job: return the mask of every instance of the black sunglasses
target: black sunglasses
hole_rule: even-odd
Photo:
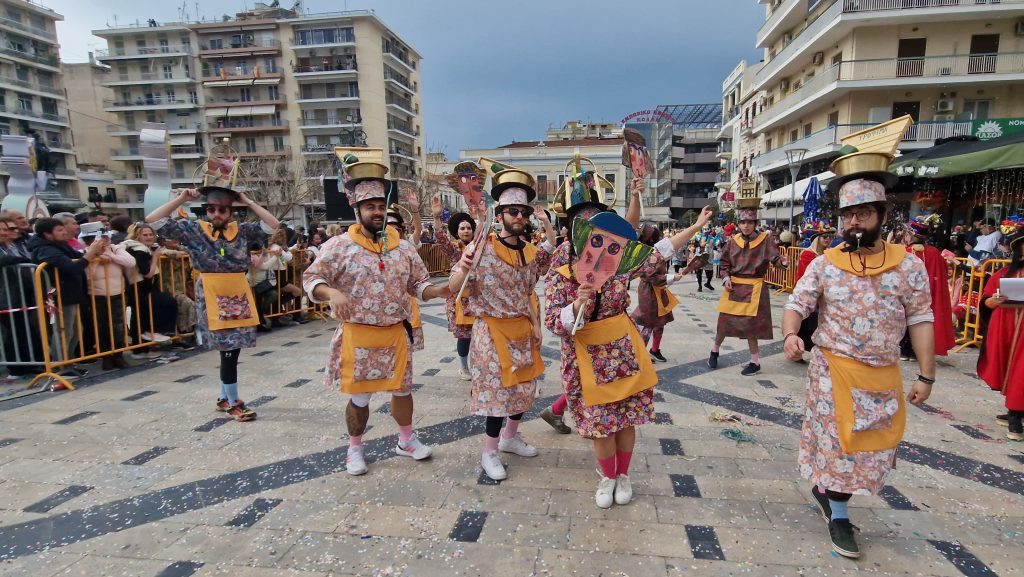
[[[206,207],[206,213],[220,213],[231,214],[231,209],[230,207],[211,205]]]
[[[508,215],[514,218],[521,215],[525,217],[531,215],[533,210],[514,207],[504,209],[503,213]]]

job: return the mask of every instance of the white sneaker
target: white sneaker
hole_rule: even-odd
[[[503,452],[513,453],[523,457],[535,457],[538,453],[537,449],[523,440],[521,434],[517,433],[513,438],[509,439],[503,437],[499,440],[498,449]]]
[[[494,480],[499,481],[506,479],[507,475],[506,470],[498,455],[495,451],[483,453],[481,459],[481,466],[486,476]]]
[[[468,369],[466,368],[459,368],[459,378],[464,381],[471,381],[472,378]]]
[[[609,478],[601,475],[597,490],[595,494],[595,500],[596,504],[599,508],[606,509],[611,507],[613,503],[613,495],[616,491],[616,479]]]
[[[629,476],[621,474],[617,476],[614,494],[615,503],[619,505],[626,505],[630,503],[633,496],[633,493]]]
[[[364,459],[363,446],[349,446],[347,451],[346,460],[346,471],[351,475],[356,476],[364,474],[367,472],[367,467]]]
[[[419,441],[414,434],[409,440],[404,443],[399,443],[396,447],[395,451],[397,455],[411,457],[415,460],[422,460],[431,456],[432,452],[432,448]]]
[[[166,342],[171,340],[171,338],[165,335],[158,333],[143,332],[141,335],[142,340],[156,342]]]

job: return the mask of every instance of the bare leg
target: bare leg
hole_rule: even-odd
[[[635,427],[629,427],[619,431],[612,437],[615,441],[615,448],[617,452],[623,452],[632,453],[635,445],[636,432]]]
[[[412,395],[398,396],[392,396],[391,412],[394,419],[399,426],[411,426],[414,406]]]
[[[361,436],[365,431],[369,415],[369,406],[359,407],[355,405],[350,401],[346,409],[346,421],[348,432],[350,436]]]
[[[616,453],[617,442],[616,438],[618,434],[603,438],[593,439],[596,457],[600,460],[614,457]]]
[[[752,356],[759,354],[759,347],[757,339],[748,339],[748,345],[749,351]]]
[[[725,336],[717,334],[716,333],[715,342],[715,350],[719,349],[724,342]],[[754,340],[755,345],[756,347],[756,340]]]

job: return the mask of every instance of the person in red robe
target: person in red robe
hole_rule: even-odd
[[[920,216],[906,223],[904,240],[908,253],[915,255],[922,260],[928,273],[931,297],[931,306],[934,317],[934,354],[938,356],[946,356],[949,350],[953,348],[956,342],[952,319],[952,310],[949,289],[949,266],[939,250],[925,242],[933,229],[942,225],[936,214],[930,216]],[[910,360],[914,358],[913,350],[910,346],[909,338],[905,337],[901,343],[901,360]]]
[[[1006,437],[1011,440],[1020,441],[1024,440],[1024,351],[1024,302],[1011,301],[999,291],[1002,279],[1024,278],[1024,230],[1010,239],[1011,263],[995,272],[985,285],[983,305],[992,311],[977,367],[978,376],[994,390],[1001,391],[1005,398],[1005,406],[1009,413],[997,417],[997,422],[1008,427]]]

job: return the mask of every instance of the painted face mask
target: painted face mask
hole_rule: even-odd
[[[483,197],[483,184],[486,177],[486,172],[474,163],[469,161],[459,163],[455,166],[452,173],[446,176],[449,186],[463,196],[468,206],[475,207],[479,205]]]
[[[638,242],[635,230],[622,217],[612,213],[599,213],[587,221],[576,218],[573,225],[573,242],[578,258],[575,271],[576,278],[599,289],[613,276],[629,273],[641,265],[650,255],[653,248]]]

